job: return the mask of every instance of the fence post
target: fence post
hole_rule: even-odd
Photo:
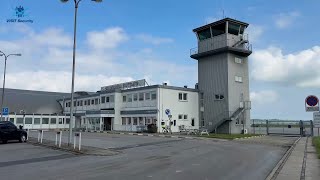
[[[302,120],[299,121],[300,131],[300,136],[303,136],[303,124]]]
[[[269,122],[270,121],[266,120],[266,127],[267,135],[269,135]]]
[[[313,121],[311,119],[310,122],[311,134],[312,138],[314,136],[314,132]]]
[[[253,128],[253,134],[255,134],[255,120],[253,118],[253,126],[252,124]]]

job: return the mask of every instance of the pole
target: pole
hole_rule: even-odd
[[[74,21],[74,33],[73,50],[73,56],[72,73],[72,79],[71,92],[71,96],[70,113],[69,131],[69,138],[68,145],[70,146],[72,142],[72,135],[73,117],[73,111],[74,101],[74,84],[75,68],[75,64],[76,46],[76,33],[77,17],[78,5],[81,0],[78,1],[77,3],[75,0],[75,4]]]
[[[3,107],[4,97],[5,90],[4,92],[5,84],[6,71],[7,57],[9,56],[5,55],[4,54],[5,59],[4,72],[3,86],[2,91],[1,107],[1,122],[3,119],[3,111],[2,113],[3,109],[2,111]]]

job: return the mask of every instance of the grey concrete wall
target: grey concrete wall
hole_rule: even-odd
[[[226,52],[221,54],[215,55],[202,58],[198,62],[198,70],[199,90],[204,93],[204,117],[206,126],[210,129],[208,126],[209,122],[213,122],[213,125],[221,120],[216,118],[219,114],[228,111],[228,71],[228,61],[226,60],[228,56]],[[223,94],[225,98],[222,100],[215,100],[215,94]]]

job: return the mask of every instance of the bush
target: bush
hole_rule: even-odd
[[[147,127],[148,133],[157,133],[157,126],[154,124],[149,124]]]

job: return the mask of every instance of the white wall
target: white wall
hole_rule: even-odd
[[[159,118],[158,125],[160,133],[162,130],[161,125],[160,126],[161,121],[166,121],[169,125],[168,121],[169,119],[165,112],[166,109],[170,109],[172,117],[172,121],[173,123],[175,119],[176,121],[176,126],[172,125],[171,128],[173,132],[179,132],[179,125],[183,125],[187,128],[198,129],[199,127],[199,96],[198,92],[185,91],[181,90],[177,90],[161,88],[159,89],[160,93],[158,96],[159,100]],[[181,102],[179,99],[179,93],[187,93],[187,97],[188,96],[186,101],[182,100]],[[179,115],[187,115],[187,119],[185,121],[184,119],[180,120],[178,118]],[[195,124],[191,127],[191,120],[194,119]]]

